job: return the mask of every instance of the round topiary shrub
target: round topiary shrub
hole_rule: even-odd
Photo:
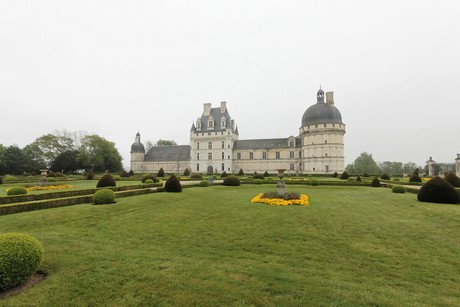
[[[409,182],[421,183],[422,181],[422,179],[417,175],[419,174],[414,172],[414,174],[410,177]]]
[[[143,176],[142,181],[142,183],[146,183],[146,180],[150,179],[153,180],[154,183],[160,182],[159,181],[155,176],[151,174],[146,174],[148,175]]]
[[[422,186],[419,191],[417,195],[417,199],[422,202],[443,203],[447,203],[456,204],[460,201],[459,194],[455,188],[451,184],[445,180],[439,177],[435,177],[429,181]]]
[[[6,183],[15,181],[18,179],[14,176],[8,175],[6,175],[3,179]]]
[[[136,175],[135,174],[133,170],[130,170],[129,173],[130,176]]]
[[[8,196],[17,195],[23,195],[28,193],[27,189],[25,187],[19,186],[14,186],[16,187],[12,187],[7,190],[7,194]]]
[[[258,174],[257,172],[255,173],[254,173],[252,177],[255,179],[261,179],[261,180],[265,179],[264,175],[262,174]]]
[[[454,174],[450,172],[446,174],[444,179],[448,182],[453,186],[456,187],[460,187],[460,178]]]
[[[124,170],[120,173],[120,177],[129,177],[130,176],[129,173]]]
[[[238,174],[239,176],[243,176],[244,174],[244,173],[243,169],[240,169]]]
[[[351,176],[345,171],[341,174],[340,179],[341,179],[345,180],[349,178]]]
[[[147,181],[146,179],[144,183],[147,184],[152,184],[155,182],[151,179],[147,179]]]
[[[392,192],[395,193],[406,193],[406,188],[404,186],[398,185],[394,185],[392,188]]]
[[[89,180],[93,180],[94,178],[94,173],[91,171],[90,171],[86,173],[86,179]]]
[[[224,171],[223,171],[220,176],[222,178],[228,177],[228,174]]]
[[[164,177],[165,175],[165,173],[162,167],[161,167],[157,174],[157,177]]]
[[[208,187],[209,186],[209,182],[206,180],[201,180],[199,185],[201,186],[199,187]]]
[[[373,177],[375,178],[372,180],[372,184],[371,182],[372,187],[381,187],[381,184],[378,178],[377,177]]]
[[[313,186],[318,186],[319,185],[319,181],[317,179],[313,179],[310,181],[310,185]]]
[[[37,272],[43,258],[44,252],[42,244],[35,238],[27,234],[19,233],[7,233],[3,234],[0,234],[0,291],[6,290],[20,284],[30,278],[33,274]]]
[[[175,175],[173,175],[166,181],[165,186],[165,191],[168,192],[182,192],[182,188],[180,182]]]
[[[99,180],[96,187],[99,188],[112,186],[116,186],[116,182],[114,178],[113,178],[111,174],[107,173],[103,175]]]
[[[223,183],[223,185],[228,186],[240,186],[240,179],[237,177],[233,176],[229,176],[229,177],[224,178]]]
[[[94,194],[93,198],[93,202],[95,205],[106,204],[110,204],[115,202],[115,194],[112,190],[108,189],[101,189]]]
[[[390,180],[390,176],[388,174],[384,173],[383,173],[380,178],[381,179],[386,180]]]
[[[190,175],[190,171],[187,167],[184,171],[183,175],[185,176],[189,176]]]

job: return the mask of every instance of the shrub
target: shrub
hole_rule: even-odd
[[[375,178],[372,180],[372,187],[381,187],[381,184],[378,178],[377,177],[373,177]]]
[[[96,186],[97,188],[113,186],[117,186],[116,185],[115,179],[112,176],[111,174],[107,173],[101,177]]]
[[[6,182],[9,182],[16,181],[17,179],[16,177],[9,175],[7,175],[3,178],[4,182],[8,183]]]
[[[356,181],[355,180],[355,178],[351,177],[350,177],[346,180],[350,182]]]
[[[199,185],[201,186],[199,187],[208,187],[209,186],[209,182],[206,180],[201,180]]]
[[[388,174],[384,173],[383,173],[380,178],[384,180],[390,180],[390,176]]]
[[[335,171],[332,175],[333,178],[337,178],[338,177],[338,173],[336,172]]]
[[[51,182],[55,182],[58,180],[54,177],[50,177],[46,179],[48,180],[46,181]]]
[[[347,179],[351,176],[345,171],[341,174],[340,179]]]
[[[134,171],[132,170],[130,170],[128,174],[131,176],[135,175]]]
[[[358,182],[361,182],[362,181],[360,176],[358,175],[356,178],[357,183]]]
[[[27,189],[25,187],[19,186],[14,186],[16,187],[11,187],[11,188],[7,190],[7,195],[11,196],[12,195],[22,195],[27,194]]]
[[[255,179],[261,179],[261,180],[265,179],[264,175],[263,174],[259,174],[256,172],[255,172],[252,177]]]
[[[65,177],[63,173],[61,172],[56,172],[54,173],[55,177]]]
[[[121,176],[117,175],[113,175],[113,179],[116,181],[120,181],[121,180]]]
[[[254,184],[261,184],[265,181],[262,179],[255,179],[254,182]]]
[[[228,177],[228,174],[224,171],[223,171],[220,176],[222,178]]]
[[[264,173],[264,177],[268,177],[271,175],[267,172],[269,171],[265,171]]]
[[[146,179],[144,183],[147,184],[152,184],[155,182],[151,179],[147,179],[147,181]]]
[[[88,171],[86,174],[86,179],[89,180],[93,180],[94,178],[94,173],[92,171]]]
[[[189,176],[190,175],[190,171],[187,167],[184,171],[183,175],[185,176]]]
[[[195,179],[202,179],[203,177],[201,173],[194,173],[192,174],[191,174],[190,178]]]
[[[27,234],[19,233],[7,233],[3,234],[0,234],[0,291],[6,290],[20,284],[30,278],[33,274],[37,272],[42,260],[44,252],[42,245],[37,239]]]
[[[394,178],[393,181],[398,182],[401,180],[397,178]]]
[[[417,175],[419,174],[414,171],[414,174],[410,177],[409,182],[416,182],[421,183],[422,181],[420,177]]]
[[[47,177],[56,177],[55,173],[53,171],[49,171],[47,175]]]
[[[239,186],[240,184],[240,179],[237,177],[233,176],[229,176],[229,177],[224,178],[223,183],[223,185],[230,186]]]
[[[151,174],[146,174],[148,175],[144,175],[142,179],[142,183],[146,183],[146,180],[151,179],[153,182],[154,183],[160,182],[159,181],[155,176]]]
[[[166,181],[165,186],[165,191],[168,192],[182,192],[182,188],[180,183],[176,176],[174,175],[173,175]]]
[[[313,186],[318,186],[319,185],[319,181],[317,179],[313,179],[310,181],[310,185]]]
[[[163,187],[159,187],[155,190],[158,192],[165,192],[165,188]]]
[[[406,188],[404,186],[398,185],[394,185],[392,188],[392,192],[395,193],[404,193],[406,192]]]
[[[443,179],[439,177],[435,177],[423,185],[420,189],[417,195],[417,199],[422,202],[443,203],[448,203],[455,204],[459,202],[459,194],[456,190],[450,183]]]
[[[95,205],[106,204],[110,204],[115,202],[115,194],[112,190],[108,189],[101,189],[94,194],[93,198],[93,202]]]
[[[444,179],[448,182],[453,186],[456,187],[460,187],[460,178],[454,174],[450,172],[446,174]]]
[[[165,175],[165,173],[162,167],[161,167],[157,174],[157,177],[164,177]]]
[[[124,170],[120,173],[120,177],[129,177],[130,176],[129,173]]]
[[[243,176],[244,175],[244,171],[241,169],[240,169],[238,174],[239,176]]]
[[[0,175],[0,184],[3,184],[3,179]]]

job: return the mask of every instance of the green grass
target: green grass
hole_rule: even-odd
[[[310,194],[311,206],[275,207],[263,204],[250,204],[249,199],[271,186],[247,185],[239,187],[186,188],[182,193],[158,193],[135,197],[118,199],[116,204],[103,206],[82,205],[30,212],[0,217],[1,232],[16,231],[27,232],[37,237],[44,244],[45,256],[41,269],[49,274],[47,279],[20,294],[0,300],[0,306],[35,305],[39,306],[86,305],[116,306],[189,305],[232,306],[259,305],[284,306],[327,305],[456,306],[460,300],[460,258],[458,235],[460,220],[460,206],[422,203],[416,201],[414,194],[393,194],[390,189],[361,187],[289,186],[287,190]]]

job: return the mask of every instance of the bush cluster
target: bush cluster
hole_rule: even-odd
[[[29,235],[21,233],[7,233],[3,234],[0,234],[0,291],[9,289],[27,280],[37,271],[43,258],[44,251],[41,243],[35,238]]]
[[[160,181],[152,174],[147,174],[145,175],[144,175],[142,179],[142,183],[146,183],[146,180],[150,179],[154,182],[152,183],[156,183]]]
[[[268,177],[271,175],[267,172],[269,171],[265,171],[264,173],[264,177]]]
[[[7,190],[7,194],[8,196],[15,195],[22,195],[27,194],[27,189],[25,187],[19,186],[14,186]]]
[[[113,186],[116,186],[116,182],[114,178],[113,178],[111,174],[107,173],[108,174],[105,174],[101,177],[96,186],[98,188]]]
[[[49,171],[47,175],[47,177],[56,177],[56,175],[53,171]]]
[[[120,173],[120,177],[129,177],[130,176],[129,173],[124,170]]]
[[[229,176],[229,177],[224,178],[223,183],[223,185],[228,186],[240,186],[240,179],[237,177],[233,176]]]
[[[443,203],[447,203],[456,204],[460,201],[459,198],[459,194],[455,188],[451,184],[445,180],[439,177],[435,177],[423,185],[420,189],[417,195],[417,199],[422,202]]]
[[[388,174],[384,173],[383,173],[380,178],[384,180],[390,180],[390,176]]]
[[[135,175],[134,171],[132,170],[130,170],[128,174],[131,176]]]
[[[392,188],[392,192],[395,193],[406,193],[406,188],[404,186],[398,185],[394,185]]]
[[[55,172],[54,175],[55,173],[55,177],[65,177],[65,175],[61,172]]]
[[[180,182],[175,175],[173,175],[166,181],[165,186],[165,191],[168,192],[182,192],[182,188]]]
[[[164,177],[165,175],[165,173],[162,167],[161,167],[157,174],[157,177]]]
[[[112,190],[108,189],[101,189],[94,194],[93,198],[93,202],[95,205],[106,204],[110,204],[115,202],[115,194]]]
[[[460,187],[460,178],[454,174],[450,172],[446,174],[444,179],[448,182],[453,186],[456,187]]]
[[[332,175],[333,178],[337,178],[338,177],[338,173],[336,172],[335,171]]]
[[[371,182],[372,187],[381,187],[381,184],[378,178],[377,177],[373,177],[375,178],[372,180],[372,184]]]
[[[341,174],[340,179],[347,179],[351,176],[345,171]]]

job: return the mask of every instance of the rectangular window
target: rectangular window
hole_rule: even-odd
[[[198,151],[200,149],[200,145],[198,141],[197,146]]]
[[[299,151],[299,158],[302,158],[302,151]]]
[[[196,167],[197,171],[201,170],[199,168],[199,164],[197,164]]]
[[[290,163],[290,170],[293,171],[294,169],[294,163]]]
[[[294,142],[292,141],[289,142],[289,147],[293,148],[294,146]]]
[[[262,152],[262,159],[267,159],[267,152]]]
[[[222,156],[221,154],[222,157],[222,160],[224,160],[224,152],[222,152]]]
[[[249,155],[249,159],[251,159],[252,161],[253,157],[253,152],[250,152]]]
[[[237,153],[237,158],[238,160],[241,159],[241,153]]]
[[[198,152],[197,154],[197,160],[199,160],[200,159],[199,154]]]
[[[212,153],[210,153],[212,152],[208,153],[208,160],[212,160]]]
[[[226,148],[225,147],[225,143],[226,142],[222,141],[222,149]]]
[[[223,162],[221,165],[221,170],[224,171],[225,169],[225,165]]]
[[[280,159],[280,152],[276,152],[276,159]]]
[[[213,126],[214,122],[211,120],[209,121],[208,122],[208,128],[213,128],[214,124]]]
[[[230,155],[228,155],[228,159],[230,159]]]
[[[208,149],[212,149],[212,142],[208,142]]]
[[[293,159],[294,157],[294,151],[290,151],[290,158]]]

